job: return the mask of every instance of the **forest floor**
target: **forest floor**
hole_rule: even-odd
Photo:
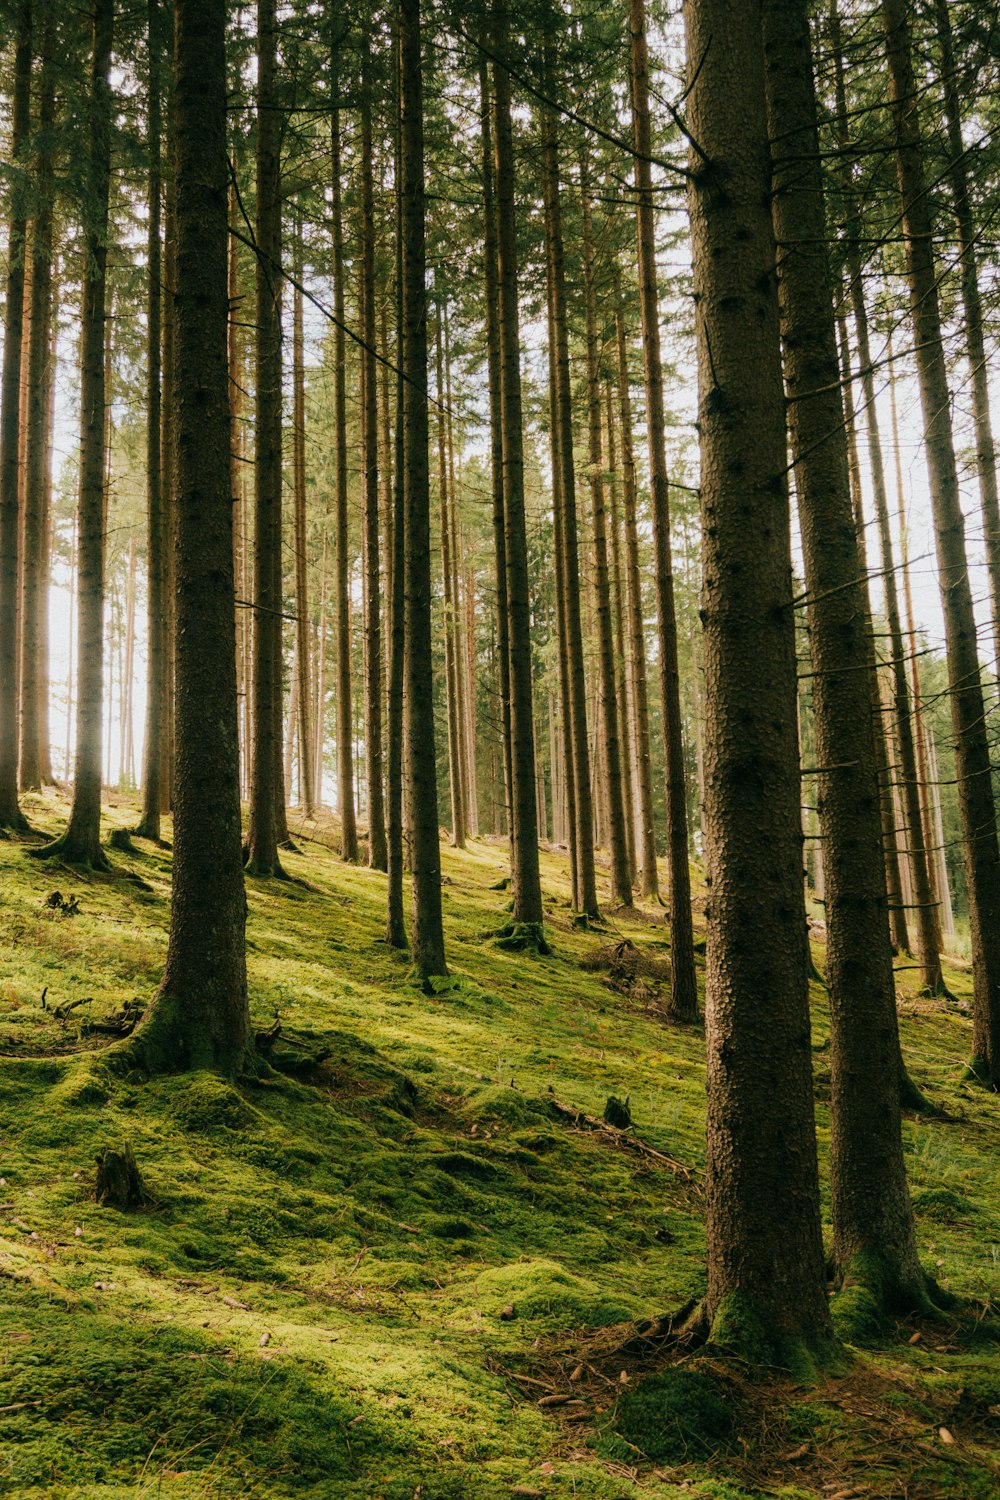
[[[604,1500],[627,1497],[993,1500],[1000,1491],[1000,1338],[991,1305],[1000,1282],[1000,1103],[961,1078],[969,1043],[968,972],[948,970],[957,1004],[922,1000],[901,960],[901,1039],[912,1073],[943,1114],[907,1118],[904,1135],[922,1255],[965,1308],[943,1319],[872,1329],[833,1372],[793,1378],[705,1353],[624,1350],[635,1320],[673,1312],[703,1289],[703,1034],[665,1025],[659,1013],[669,948],[661,910],[614,915],[599,933],[571,928],[566,858],[542,855],[551,957],[503,952],[493,938],[505,919],[504,848],[484,840],[444,854],[444,906],[452,976],[428,994],[409,978],[405,959],[382,944],[384,876],[342,864],[315,827],[286,858],[291,883],[249,882],[249,972],[254,1023],[263,1033],[280,1021],[269,1077],[235,1088],[210,1075],[116,1078],[101,1059],[108,1038],[91,1027],[153,991],[163,964],[168,924],[169,851],[140,841],[102,878],[33,863],[17,843],[0,843],[0,1494],[29,1497],[296,1496],[383,1500],[482,1500],[509,1495]],[[122,1141],[132,1145],[150,1200],[128,1213],[95,1203],[95,1156]],[[829,1088],[824,991],[815,985],[813,1037],[820,1150],[825,1177]],[[555,1106],[601,1118],[610,1095],[629,1102],[632,1131],[595,1130]],[[66,808],[56,796],[25,801],[36,827],[56,831]],[[123,800],[105,810],[109,827],[127,827],[136,811]]]

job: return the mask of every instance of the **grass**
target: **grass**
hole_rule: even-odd
[[[969,1038],[969,974],[948,971],[958,1006],[921,1000],[912,970],[899,973],[903,1049],[916,1079],[947,1114],[904,1126],[922,1252],[942,1284],[974,1302],[964,1317],[898,1330],[810,1388],[756,1372],[744,1379],[703,1356],[672,1370],[615,1357],[621,1323],[674,1310],[702,1289],[703,1041],[698,1029],[668,1029],[655,1009],[668,943],[659,910],[615,920],[610,934],[572,930],[565,860],[542,854],[551,957],[505,951],[494,940],[504,921],[504,849],[486,841],[443,854],[450,977],[429,997],[409,978],[407,960],[382,944],[384,876],[344,865],[323,843],[303,837],[286,862],[295,884],[248,881],[250,994],[257,1027],[281,1026],[315,1061],[240,1089],[207,1074],[156,1080],[111,1077],[87,1023],[150,995],[162,966],[168,921],[169,852],[141,841],[103,878],[35,864],[15,842],[0,847],[0,1493],[26,1497],[281,1496],[446,1500],[533,1493],[586,1500],[632,1497],[869,1496],[987,1500],[999,1491],[1000,1347],[982,1310],[997,1291],[1000,1233],[996,1101],[961,1079]],[[144,1176],[150,1205],[127,1214],[94,1202],[95,1156],[127,1141]],[[610,1095],[628,1101],[636,1135],[659,1155],[641,1156],[556,1114],[551,1098],[600,1117]],[[816,985],[814,1038],[821,1157],[828,1137],[824,993]],[[623,974],[594,955],[626,936],[649,959]],[[55,832],[66,812],[58,798],[26,799],[35,826]],[[106,810],[109,826],[128,826],[135,812],[125,801]],[[45,903],[54,889],[80,902],[72,917]],[[539,1406],[548,1394],[580,1398]]]

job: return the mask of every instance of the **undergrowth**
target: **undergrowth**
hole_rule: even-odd
[[[600,935],[573,927],[565,859],[542,853],[548,952],[507,950],[493,941],[505,849],[486,840],[443,852],[450,981],[428,996],[382,937],[384,876],[339,861],[310,825],[285,860],[293,882],[249,881],[248,957],[254,1025],[281,1028],[267,1076],[238,1088],[210,1075],[120,1078],[104,1065],[98,1023],[151,993],[165,956],[170,851],[140,840],[114,852],[108,877],[36,865],[15,841],[0,845],[0,1493],[27,1497],[283,1496],[445,1500],[535,1493],[591,1500],[638,1496],[716,1497],[861,1495],[984,1500],[996,1493],[1000,1354],[981,1309],[996,1292],[1000,1239],[995,1102],[960,1076],[969,1037],[967,973],[948,974],[958,1004],[922,1000],[901,972],[902,1039],[908,1066],[944,1114],[905,1123],[921,1251],[939,1281],[980,1309],[933,1325],[894,1328],[813,1389],[721,1371],[706,1355],[676,1362],[618,1354],[628,1327],[697,1299],[703,1284],[703,1041],[697,1029],[665,1027],[658,1002],[669,983],[669,942],[659,909],[627,914]],[[127,1142],[140,1168],[149,1202],[128,1214],[94,1201],[95,1156]],[[626,1150],[614,1133],[576,1127],[553,1101],[601,1120],[610,1097],[628,1101],[633,1133],[650,1151]],[[813,987],[820,1153],[827,1143],[823,990]],[[66,811],[57,798],[25,799],[35,826],[56,831]],[[110,827],[133,824],[136,809],[124,802],[105,810]]]

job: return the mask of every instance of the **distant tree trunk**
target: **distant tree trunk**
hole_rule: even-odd
[[[628,666],[628,645],[624,620],[624,595],[621,534],[618,500],[619,466],[616,439],[612,387],[608,382],[605,386],[605,424],[607,439],[612,616],[614,640],[615,697],[619,698],[618,685],[621,684],[620,701],[615,710],[619,712],[623,800],[625,815],[626,846],[630,881],[634,880],[636,872],[635,837],[636,824],[634,786],[634,707],[632,695],[632,676]]]
[[[866,603],[851,494],[833,307],[807,0],[765,0],[762,17],[773,168],[772,210],[776,243],[780,244],[779,293],[795,478],[809,603],[814,715],[827,927],[826,981],[831,1019],[831,1190],[835,1267],[839,1280],[862,1285],[881,1305],[906,1309],[928,1305],[906,1180],[900,1118],[900,1057],[877,774]]]
[[[864,401],[873,490],[880,542],[884,598],[889,634],[900,769],[899,781],[905,816],[908,859],[915,906],[913,913],[923,984],[930,994],[940,994],[943,985],[920,807],[919,786],[892,545],[881,436],[877,415],[874,370],[870,351],[868,318],[864,295],[863,260],[853,215],[845,244]],[[831,14],[837,96],[838,130],[841,142],[846,144],[848,129],[838,17],[835,11]]]
[[[465,588],[464,679],[465,683],[464,702],[467,767],[466,785],[468,830],[471,836],[478,837],[480,831],[478,789],[477,726],[476,627],[476,575],[471,569],[466,573]]]
[[[912,323],[921,397],[945,629],[960,809],[964,839],[974,979],[973,1072],[985,1081],[1000,1082],[1000,862],[986,720],[951,421],[951,407],[933,251],[931,214],[927,194],[905,0],[883,0],[882,10],[887,52]]]
[[[19,489],[20,399],[27,229],[26,196],[22,182],[15,180],[11,200],[7,250],[7,276],[3,364],[0,380],[0,830],[27,831],[29,826],[18,802],[18,695]],[[16,26],[11,135],[11,160],[18,165],[29,132],[32,49],[32,0],[21,0]]]
[[[449,503],[451,578],[451,593],[453,608],[456,693],[458,712],[458,738],[462,767],[463,813],[466,836],[474,835],[476,830],[475,801],[475,767],[470,753],[467,666],[463,612],[463,595],[460,586],[460,531],[457,515],[458,506],[451,368],[451,342],[447,297],[444,304],[443,334]]]
[[[513,923],[540,929],[543,918],[538,855],[531,640],[531,614],[524,501],[524,480],[514,163],[509,74],[501,63],[493,68],[493,122],[497,227],[500,364],[500,389],[502,417],[504,514],[510,671],[512,768],[511,890]],[[508,41],[508,15],[505,0],[495,0],[493,14],[498,53],[503,57]]]
[[[128,1047],[151,1072],[209,1068],[234,1076],[252,1064],[253,1044],[247,994],[244,936],[246,911],[241,849],[231,488],[228,444],[218,437],[228,432],[227,296],[228,178],[226,131],[225,0],[175,0],[175,60],[177,211],[176,349],[171,397],[176,406],[176,571],[177,585],[176,768],[171,925],[163,980]]]
[[[961,109],[949,13],[948,0],[934,0],[934,12],[940,50],[940,80],[943,88],[949,179],[957,229],[961,275],[960,279],[966,347],[971,376],[977,462],[990,586],[996,670],[1000,676],[1000,495],[998,491],[997,458],[990,410],[989,365],[986,352],[976,241],[976,225],[969,192],[968,159],[963,139]]]
[[[258,0],[257,17],[258,78],[257,83],[257,179],[255,493],[253,678],[253,732],[247,870],[257,877],[281,876],[277,803],[283,800],[280,637],[281,605],[282,420],[280,124],[275,95],[277,25],[274,0]]]
[[[490,89],[486,56],[480,58],[480,93],[484,235],[483,253],[485,294],[485,319],[490,420],[490,450],[493,536],[496,563],[498,675],[499,679],[506,821],[508,834],[512,836],[511,790],[512,786],[510,702],[509,632],[506,578],[506,557],[504,533],[502,419],[500,389],[499,298],[497,275],[497,233]]]
[[[648,61],[644,0],[630,0],[631,72],[638,251],[654,545],[656,557],[656,585],[665,767],[672,982],[667,1014],[680,1021],[697,1017],[698,1001],[694,962],[685,763],[682,731],[665,438],[663,379],[660,342],[653,199],[649,159],[651,150],[648,92]]]
[[[334,509],[337,768],[338,802],[341,820],[341,853],[345,862],[358,861],[352,741],[350,606],[350,577],[346,410],[346,365],[344,273],[341,173],[341,126],[339,58],[336,48],[331,61],[332,111],[331,115],[332,177],[331,219],[335,326],[333,332],[334,356],[334,396],[335,504]]]
[[[42,856],[59,855],[64,861],[96,869],[109,868],[100,840],[104,688],[103,683],[104,615],[106,355],[106,276],[112,98],[109,79],[114,15],[113,0],[95,0],[88,128],[88,202],[81,339],[81,443],[80,458],[76,745],[74,795],[66,833],[39,851]]]
[[[645,899],[657,900],[659,895],[653,803],[645,639],[639,566],[635,460],[633,452],[632,417],[627,348],[623,305],[620,298],[616,313],[618,390],[622,443],[623,506],[625,538],[625,570],[629,649],[627,654],[635,716],[636,758],[638,805],[638,850],[640,890]]]
[[[174,665],[176,628],[175,609],[176,592],[174,546],[176,477],[175,472],[174,416],[172,401],[161,402],[161,503],[164,544],[163,558],[164,590],[164,633],[163,694],[161,712],[161,753],[160,776],[161,812],[168,813],[172,807],[174,771]],[[174,137],[172,96],[167,109],[167,167],[164,198],[164,230],[162,323],[163,329],[161,387],[172,391],[175,341],[174,314],[174,290],[176,282],[176,196],[174,180]]]
[[[554,500],[560,505],[557,526],[557,576],[561,573],[568,675],[566,704],[566,731],[572,754],[575,835],[579,909],[585,918],[599,918],[593,855],[594,815],[587,719],[586,686],[580,606],[580,589],[572,418],[573,408],[568,349],[564,253],[560,193],[559,159],[555,120],[547,109],[543,115],[543,137],[546,255],[554,366],[554,401],[553,460],[559,470],[559,484],[554,486]]]
[[[149,89],[147,112],[147,138],[150,161],[148,190],[147,263],[147,433],[146,458],[147,520],[147,691],[143,756],[142,809],[137,833],[158,842],[161,831],[161,742],[164,660],[164,555],[167,543],[161,499],[161,300],[162,296],[161,199],[162,192],[161,149],[162,118],[159,62],[164,39],[160,36],[160,0],[149,0],[147,26]]]
[[[397,96],[394,173],[396,222],[395,235],[395,419],[388,585],[388,657],[386,787],[387,809],[387,884],[386,943],[398,949],[406,949],[403,878],[405,865],[403,784],[405,754],[404,737],[406,718],[404,703],[405,661],[405,481],[406,469],[404,435],[405,413],[405,385],[402,373],[404,336],[403,313],[403,276],[401,106]],[[396,87],[400,85],[401,63],[398,34],[393,42],[397,52]]]
[[[25,440],[21,614],[20,725],[20,785],[23,790],[39,789],[51,776],[48,741],[48,673],[42,645],[47,642],[50,484],[49,450],[51,437],[50,411],[53,361],[54,149],[52,139],[56,118],[56,73],[54,8],[48,8],[41,44],[38,125],[39,149],[32,167],[39,202],[31,225],[30,274],[31,321],[26,343],[27,418]]]
[[[622,749],[618,729],[618,700],[611,610],[602,428],[601,393],[597,321],[595,256],[588,165],[584,154],[580,164],[580,184],[585,304],[589,467],[594,539],[595,595],[602,732],[605,764],[611,870],[612,899],[621,906],[632,907],[632,894],[622,786]]]
[[[460,736],[460,712],[455,624],[456,604],[453,593],[452,531],[449,513],[449,490],[442,333],[443,313],[439,304],[435,321],[435,351],[437,408],[436,413],[442,566],[446,715],[447,731],[449,784],[452,826],[452,844],[458,848],[465,848],[464,784]]]
[[[444,949],[433,698],[429,690],[432,663],[430,538],[429,511],[427,318],[421,21],[419,0],[397,0],[400,37],[399,79],[402,201],[401,205],[403,306],[401,368],[403,374],[404,520],[401,535],[404,562],[405,724],[413,895],[412,960],[416,972],[425,978],[447,973]]]
[[[293,291],[293,474],[296,636],[296,665],[298,688],[298,741],[300,798],[306,818],[311,820],[315,816],[313,759],[314,737],[311,719],[312,698],[307,535],[305,398],[302,236],[301,219],[297,219],[295,243],[295,285]]]
[[[362,393],[363,549],[366,584],[364,633],[365,641],[365,735],[368,788],[369,867],[384,871],[388,868],[383,788],[382,721],[383,670],[382,665],[379,523],[378,400],[376,341],[375,225],[369,41],[366,34],[362,41],[361,98],[361,300],[364,347],[362,351]]]
[[[709,889],[706,1006],[708,1108],[706,1182],[708,1269],[705,1316],[721,1344],[752,1338],[756,1360],[764,1346],[779,1365],[806,1351],[822,1352],[830,1339],[816,1158],[803,902],[795,659],[784,399],[769,198],[770,166],[759,11],[720,0],[696,0],[686,11],[689,87],[687,123],[700,152],[692,151],[688,199],[693,241],[702,484],[706,823]]]
[[[864,628],[869,644],[870,690],[880,804],[880,814],[892,945],[897,952],[908,952],[907,931],[890,762],[880,688],[880,682],[873,637],[873,618],[868,581],[869,576],[860,468],[857,449],[856,423],[846,320],[842,307],[838,306],[838,320],[841,351],[840,371],[842,380],[850,478],[862,583],[865,620]]]

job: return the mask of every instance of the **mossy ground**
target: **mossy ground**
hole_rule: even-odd
[[[259,1030],[275,1021],[319,1061],[236,1088],[207,1074],[156,1080],[114,1076],[84,1024],[150,995],[162,968],[168,920],[169,851],[136,839],[136,852],[114,851],[110,877],[35,864],[14,841],[0,846],[0,1493],[28,1497],[285,1496],[442,1500],[531,1492],[589,1500],[626,1497],[858,1496],[987,1500],[999,1491],[1000,1347],[975,1315],[887,1331],[848,1366],[809,1385],[722,1369],[705,1353],[676,1383],[660,1361],[616,1360],[617,1324],[674,1310],[702,1290],[703,1041],[697,1029],[664,1026],[649,983],[633,993],[586,960],[609,937],[572,928],[565,860],[542,855],[551,956],[502,951],[495,942],[505,850],[485,841],[442,854],[450,978],[430,997],[409,977],[407,959],[382,944],[384,876],[345,865],[306,829],[285,861],[293,883],[248,882],[250,996]],[[915,1078],[946,1115],[905,1123],[921,1250],[944,1286],[982,1305],[997,1292],[1000,1234],[997,1101],[960,1076],[969,1041],[969,975],[948,972],[958,1005],[918,998],[914,972],[900,972],[903,1048]],[[132,1144],[151,1203],[127,1214],[94,1202],[95,1155],[123,1140]],[[628,1100],[636,1134],[689,1176],[557,1117],[550,1096],[599,1117],[610,1094]],[[654,959],[668,954],[660,911],[611,922]],[[821,1153],[827,1141],[823,990],[817,985],[814,1038]],[[57,832],[66,808],[57,798],[25,799],[35,826]],[[80,901],[70,917],[44,903],[54,889]],[[638,1395],[644,1374],[663,1382],[663,1424],[656,1423],[657,1385]],[[108,826],[134,823],[133,805],[109,807]],[[578,1394],[577,1405],[537,1405],[549,1393]]]

